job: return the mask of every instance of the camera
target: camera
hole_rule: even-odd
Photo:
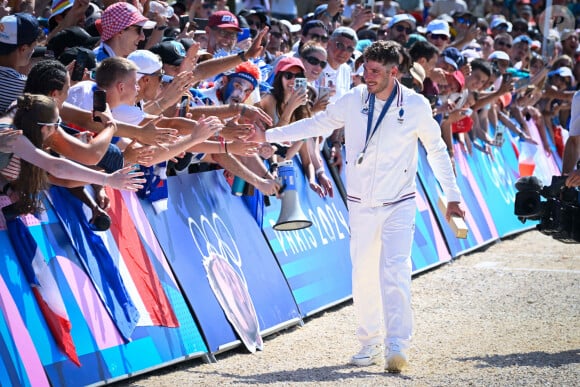
[[[550,186],[543,186],[538,178],[533,175],[519,178],[515,185],[518,191],[515,198],[514,213],[523,224],[527,220],[539,220],[539,224],[536,226],[537,230],[546,235],[550,235],[555,239],[565,243],[580,243],[580,191],[576,188],[565,187],[566,176],[553,176]]]

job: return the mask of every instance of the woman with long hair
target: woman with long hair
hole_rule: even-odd
[[[271,92],[263,97],[259,106],[272,118],[273,126],[280,126],[312,116],[311,105],[314,98],[311,88],[296,88],[296,78],[305,78],[305,69],[300,59],[293,57],[285,57],[278,62],[275,69],[275,74]],[[317,139],[311,138],[295,142],[286,149],[282,149],[272,161],[277,162],[284,159],[290,159],[299,152],[305,173],[309,181],[309,186],[323,198],[326,194],[333,195],[332,183],[325,175],[317,144]]]
[[[48,187],[48,178],[45,169],[55,176],[62,178],[68,178],[89,183],[108,185],[118,189],[138,190],[144,181],[141,177],[142,173],[130,173],[133,167],[127,167],[112,174],[108,174],[92,170],[64,159],[58,159],[42,151],[45,140],[52,135],[60,123],[57,105],[53,99],[44,95],[23,94],[17,101],[11,127],[23,133],[13,143],[10,150],[14,153],[9,157],[9,162],[4,165],[0,166],[0,180],[3,193],[7,193],[11,188],[13,199],[17,200],[15,207],[19,213],[35,213],[42,209],[38,193]]]

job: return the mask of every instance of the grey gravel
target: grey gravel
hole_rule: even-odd
[[[415,334],[410,352],[410,367],[407,372],[397,375],[384,373],[382,364],[359,368],[347,364],[349,357],[359,349],[354,334],[352,302],[345,303],[305,320],[304,324],[266,337],[264,351],[249,355],[242,347],[217,355],[217,363],[207,364],[195,359],[118,383],[125,386],[214,386],[223,385],[380,386],[580,386],[580,245],[560,243],[535,231],[530,231],[489,246],[413,278],[413,304],[415,316]]]

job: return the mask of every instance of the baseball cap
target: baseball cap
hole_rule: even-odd
[[[457,48],[453,47],[446,47],[441,54],[446,63],[447,63],[454,67],[456,71],[465,64],[465,58],[461,52]]]
[[[163,64],[178,66],[182,63],[186,55],[185,47],[180,42],[174,41],[166,41],[156,44],[149,49],[152,52],[156,54],[160,57]]]
[[[454,71],[456,72],[446,74],[446,78],[448,83],[455,81],[459,86],[459,91],[463,90],[463,89],[465,85],[465,79],[463,73],[460,71]]]
[[[449,37],[451,36],[450,32],[449,25],[446,21],[438,19],[435,19],[430,22],[429,23],[426,28],[426,33],[429,33],[439,35],[445,35]]]
[[[282,24],[291,32],[289,33],[295,33],[301,31],[302,27],[300,24],[294,24],[290,23],[290,21],[283,19],[282,19],[278,21]]]
[[[511,32],[512,26],[512,24],[503,18],[501,17],[497,17],[493,19],[490,25],[490,27],[492,30],[501,26],[504,25],[507,27],[507,32]]]
[[[354,41],[356,43],[358,42],[358,38],[356,33],[353,29],[349,27],[342,26],[337,28],[332,32],[331,37],[335,38],[338,37],[344,37]]]
[[[141,14],[141,13],[137,8],[130,4],[125,2],[119,2],[111,5],[104,10],[101,17],[101,25],[102,29],[101,38],[104,43],[120,32],[133,25],[137,25],[142,27],[145,29],[152,29],[156,24],[156,22],[150,20]]]
[[[528,43],[526,44],[530,45],[532,44],[532,40],[529,36],[525,35],[518,35],[513,41],[513,45],[523,42]]]
[[[304,65],[300,59],[296,57],[284,57],[280,60],[279,60],[277,66],[276,64],[275,72],[277,75],[280,71],[281,72],[287,71],[293,67],[297,67],[301,69],[303,71],[305,71]]]
[[[39,25],[37,19],[30,14],[26,13],[18,13],[5,16],[0,19],[0,55],[5,55],[10,53],[16,49],[19,46],[35,42],[39,34]]]
[[[387,28],[390,28],[395,25],[402,22],[408,22],[412,27],[414,30],[416,27],[416,20],[412,15],[408,14],[398,14],[393,17],[392,17],[387,26]]]
[[[570,68],[566,67],[561,67],[557,69],[549,72],[548,75],[549,76],[558,75],[562,77],[567,77],[574,78],[573,75],[572,71]]]
[[[238,32],[240,32],[239,23],[237,17],[229,11],[217,11],[210,16],[208,20],[208,27],[213,28],[217,27],[218,28],[230,28],[234,29]]]
[[[421,85],[421,91],[423,88],[423,82],[425,81],[426,77],[426,73],[424,69],[420,64],[415,62],[411,67],[409,71],[410,71],[411,76]]]
[[[77,58],[79,52],[83,50],[86,54],[87,58],[85,65],[85,68],[90,71],[97,67],[97,63],[95,53],[90,49],[83,47],[70,47],[72,48],[67,48],[57,57],[58,61],[65,65],[65,66],[69,64]]]
[[[509,56],[506,52],[502,51],[494,51],[489,55],[488,60],[490,61],[494,59],[510,61],[510,57]]]
[[[49,19],[60,14],[69,9],[73,7],[74,0],[54,0],[52,1],[51,10],[51,14],[49,18]]]
[[[127,59],[131,61],[136,65],[138,69],[137,74],[137,80],[146,75],[151,75],[157,72],[162,69],[163,63],[158,55],[148,50],[137,50],[128,55]]]
[[[57,58],[67,47],[74,47],[78,46],[85,47],[92,49],[99,42],[100,38],[91,36],[86,30],[78,26],[72,26],[57,32],[47,45],[48,49],[53,51]]]
[[[561,31],[560,36],[560,41],[563,41],[573,36],[576,36],[576,31],[571,29],[565,29]]]

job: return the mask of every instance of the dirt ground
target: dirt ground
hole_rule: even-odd
[[[360,368],[348,365],[348,358],[360,349],[354,335],[353,309],[350,301],[305,320],[303,326],[288,329],[265,338],[264,350],[252,355],[242,348],[217,355],[217,363],[207,364],[195,359],[118,383],[123,386],[215,386],[222,385],[383,386],[580,386],[580,244],[563,244],[535,231],[529,231],[494,244],[413,278],[413,305],[415,317],[415,332],[410,353],[410,369],[401,375],[386,374],[381,364]]]

